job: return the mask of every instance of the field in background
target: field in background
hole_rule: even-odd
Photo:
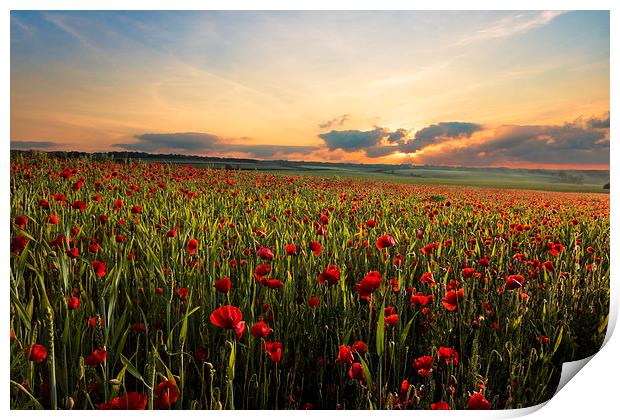
[[[219,158],[177,155],[162,155],[133,152],[117,152],[98,154],[92,154],[73,152],[52,152],[52,155],[72,157],[111,158],[121,163],[131,159],[138,159],[148,162],[158,162],[198,167],[279,173],[289,175],[303,175],[308,176],[358,178],[419,185],[444,185],[467,186],[510,189],[524,189],[548,191],[581,192],[593,192],[608,193],[609,189],[604,187],[610,181],[609,170],[549,170],[494,168],[463,168],[399,165],[331,163],[319,162],[300,162],[276,160],[266,160]],[[17,156],[26,152],[12,151]]]
[[[285,163],[264,162],[256,163],[230,163],[185,161],[181,164],[205,167],[265,171],[292,175],[297,174],[307,176],[334,177],[348,177],[401,183],[425,185],[447,185],[513,189],[524,189],[550,191],[579,192],[598,192],[605,193],[610,191],[603,186],[609,182],[609,171],[564,171],[497,168],[430,168],[426,167],[404,168],[397,166],[385,168],[379,168],[361,165],[349,166],[345,165],[321,166],[321,164]]]

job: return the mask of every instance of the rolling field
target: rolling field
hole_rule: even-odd
[[[590,356],[598,350],[606,333],[609,305],[609,194],[601,193],[535,191],[478,187],[543,188],[553,182],[544,176],[525,179],[470,175],[471,187],[432,184],[463,182],[461,174],[407,172],[370,174],[351,171],[326,172],[313,166],[300,175],[286,172],[235,171],[158,163],[52,158],[43,155],[20,155],[11,157],[11,409],[504,409],[531,406],[549,399],[555,391],[563,362]],[[568,189],[596,190],[586,178]]]

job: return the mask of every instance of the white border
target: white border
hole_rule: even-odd
[[[4,262],[0,267],[0,277],[4,283],[6,292],[10,274],[9,249],[9,161],[10,69],[9,65],[10,37],[10,10],[61,10],[66,9],[89,10],[146,10],[150,9],[199,10],[205,9],[220,10],[347,10],[390,10],[394,9],[441,10],[611,10],[611,133],[617,133],[620,128],[617,122],[618,44],[620,25],[620,7],[613,0],[565,1],[541,0],[502,1],[476,0],[465,2],[454,0],[415,1],[389,0],[378,1],[362,0],[351,2],[336,0],[299,0],[293,1],[277,0],[194,0],[108,1],[60,0],[55,1],[15,0],[5,0],[2,7],[4,12],[0,19],[2,31],[2,89],[3,93],[1,126],[5,136],[4,150],[0,155],[0,187],[3,200],[0,212],[2,239],[0,243],[0,255]],[[618,205],[612,201],[611,233],[612,237],[611,262],[611,274],[612,292],[610,321],[605,347],[590,360],[587,367],[566,384],[564,388],[545,405],[522,410],[483,412],[433,412],[429,411],[405,412],[390,412],[389,417],[412,416],[424,418],[498,418],[515,417],[531,413],[532,418],[542,419],[551,416],[559,418],[568,417],[610,418],[618,411],[615,406],[620,368],[620,340],[611,334],[617,321],[619,289],[617,262],[618,256],[618,225],[614,216],[618,211]],[[17,418],[29,418],[40,414],[32,411],[9,412],[9,393],[8,320],[9,294],[2,295],[4,309],[0,312],[0,325],[5,325],[6,333],[0,333],[0,340],[4,355],[0,359],[4,380],[0,382],[0,393],[4,411]],[[241,415],[252,416],[253,420],[271,419],[281,416],[316,418],[326,416],[347,416],[352,413],[320,412],[287,412],[257,411],[240,413],[228,412],[196,412],[185,411],[176,413],[185,417],[214,416],[219,419],[229,419]],[[611,198],[615,198],[619,183],[618,170],[611,164]],[[373,418],[389,415],[385,412],[357,411],[354,416],[364,418]],[[115,412],[114,416],[161,416],[162,412],[140,413]],[[62,416],[75,417],[84,414],[73,412],[46,412],[42,414],[54,418]],[[620,162],[620,151],[611,143],[611,163]],[[95,411],[92,416],[102,418],[104,414]],[[167,417],[175,414],[165,413]]]

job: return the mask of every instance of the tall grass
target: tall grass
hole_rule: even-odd
[[[605,335],[609,302],[609,196],[396,184],[348,179],[327,179],[88,159],[50,159],[43,155],[18,155],[11,162],[11,216],[28,218],[24,228],[12,222],[10,238],[28,237],[26,248],[11,254],[11,385],[11,408],[69,408],[88,409],[134,391],[147,396],[147,409],[161,405],[159,383],[172,380],[179,394],[171,409],[287,409],[316,408],[367,409],[400,408],[429,409],[432,403],[444,401],[454,408],[466,408],[471,394],[481,390],[493,409],[516,408],[539,404],[554,394],[562,363],[596,353]],[[239,308],[248,327],[241,339],[209,322],[211,313],[224,304]],[[361,363],[366,381],[350,379],[351,364],[337,362],[339,347],[364,340],[369,350],[354,353],[355,363]],[[267,262],[256,256],[261,247],[273,248],[270,277],[284,282],[279,290],[262,286],[254,275],[256,267]],[[380,271],[383,282],[369,299],[361,299],[355,285],[371,271]],[[465,294],[452,311],[441,303],[454,279]],[[342,272],[337,285],[320,284],[316,277],[334,263]],[[30,362],[26,349],[37,342],[48,348],[45,363]],[[427,377],[414,370],[412,361],[427,354],[435,360]],[[266,338],[254,338],[248,330],[262,319],[273,329]],[[282,358],[274,363],[265,350],[265,341],[282,342]],[[437,357],[439,346],[457,350],[458,364],[441,362]],[[93,367],[84,364],[95,349],[106,349],[106,361]],[[512,274],[524,275],[523,288],[505,290],[505,280]],[[435,298],[425,307],[410,304],[411,296],[420,291]],[[234,285],[227,294],[217,292],[212,283],[228,276]],[[380,250],[374,244],[381,235],[393,236],[398,245]],[[399,318],[395,326],[384,325],[384,308],[393,307]],[[106,263],[106,275],[99,278],[93,268],[93,259]],[[77,309],[68,309],[67,299],[73,295],[81,300]],[[319,241],[323,250],[316,256],[309,248],[310,241]],[[549,241],[564,245],[556,256],[549,252]],[[431,243],[439,243],[433,254],[423,254],[420,249]],[[432,272],[436,285],[419,281],[425,272]],[[199,243],[193,256],[185,246],[194,237]],[[287,256],[284,246],[295,243],[298,255]],[[83,211],[70,207],[78,199],[89,204]],[[474,268],[476,275],[464,278],[464,267]],[[306,301],[314,295],[320,303],[312,309]],[[57,247],[49,244],[61,234],[66,236]],[[79,249],[77,259],[66,254],[71,247]],[[59,193],[66,195],[66,205],[52,197]],[[551,261],[556,271],[542,268],[544,261]],[[58,216],[59,224],[47,223],[50,215]],[[94,239],[102,249],[89,252]],[[71,187],[82,178],[83,185],[74,191]],[[115,210],[115,200],[123,200],[123,207]],[[40,205],[40,199],[49,201],[49,210]],[[132,206],[141,206],[141,213],[131,213]],[[176,237],[165,237],[174,228]],[[486,256],[489,267],[479,262]],[[368,228],[368,219],[378,223]],[[399,253],[403,263],[394,263]]]

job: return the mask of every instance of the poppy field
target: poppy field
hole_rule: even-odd
[[[355,179],[310,177],[85,158],[64,159],[28,153],[11,155],[10,301],[11,409],[507,409],[528,407],[548,400],[556,390],[562,363],[593,355],[604,341],[609,309],[609,195],[415,185]]]

